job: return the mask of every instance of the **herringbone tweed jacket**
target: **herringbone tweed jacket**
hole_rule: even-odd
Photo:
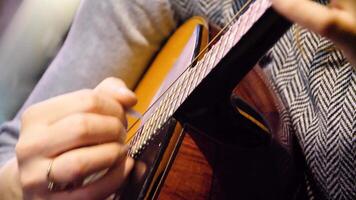
[[[305,160],[305,178],[309,199],[356,199],[356,132],[355,128],[356,116],[356,74],[354,69],[339,50],[337,50],[329,40],[298,26],[294,25],[271,50],[272,63],[266,70],[275,91],[284,105],[281,109],[285,140],[296,138]],[[182,20],[186,19],[193,15],[201,15],[206,17],[213,23],[222,26],[232,18],[246,0],[170,0],[178,18]]]

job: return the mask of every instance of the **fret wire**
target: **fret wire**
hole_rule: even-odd
[[[137,148],[137,142],[139,137],[137,134],[137,138],[136,136],[134,143],[133,144],[132,150],[134,155]]]
[[[210,70],[214,68],[220,61],[222,57],[222,52],[221,48],[224,46],[222,46],[223,42],[222,38],[225,36],[222,36],[220,40],[216,43],[215,44],[214,46],[217,46],[216,55],[215,60],[214,58],[214,62]]]
[[[154,121],[158,114],[157,109],[153,112],[155,113],[150,117],[149,122],[147,125],[147,127],[144,134],[143,135],[143,141],[141,144],[141,147],[143,142],[145,144],[147,139],[147,136],[148,138],[150,134],[151,136],[152,125],[153,121]]]
[[[135,154],[136,147],[134,142],[133,145],[131,149],[131,153],[134,154]]]
[[[148,121],[147,127],[144,134],[143,139],[144,140],[145,140],[148,139],[146,138],[152,135],[152,131],[154,122],[160,114],[160,110],[159,109],[161,106],[163,102],[161,100],[159,104],[156,108],[155,107],[154,113],[153,113]],[[141,145],[141,147],[143,142],[146,142],[144,141],[141,143]]]
[[[174,84],[175,84],[174,88],[176,88],[175,90],[176,92],[174,93],[178,95],[178,99],[180,99],[182,95],[182,89],[184,92],[184,84],[186,81],[186,80],[189,76],[189,74],[190,68],[186,70],[185,70],[181,76],[179,78]],[[173,110],[177,109],[176,108],[176,104],[177,106],[177,108],[180,104],[177,99],[174,103],[174,104],[171,108],[169,112],[171,116],[173,114]]]
[[[138,139],[142,132],[142,128],[140,128],[135,134],[135,135],[132,141],[132,147],[129,149],[131,149],[131,153],[134,154],[135,149],[135,145],[136,145]]]
[[[152,120],[152,124],[148,131],[148,133],[146,137],[144,138],[146,139],[150,137],[151,137],[156,134],[157,129],[159,129],[158,125],[160,124],[157,121],[161,118],[162,114],[163,112],[164,114],[164,110],[162,106],[166,105],[165,104],[164,100],[159,108],[157,108],[156,113],[157,113],[156,117]]]
[[[199,69],[197,65],[195,68],[195,72],[197,72],[189,78],[192,80],[190,80],[188,88],[186,89],[187,93],[186,97],[188,97],[191,92],[195,89],[195,83],[198,82],[198,78],[202,72],[203,69],[204,71],[205,65],[204,67],[204,62],[208,60],[207,59],[201,62],[203,63],[199,66]]]
[[[153,127],[148,129],[148,135],[151,136],[152,132],[154,135],[154,133],[157,129],[161,128],[162,125],[167,119],[168,112],[163,112],[168,110],[167,106],[170,106],[170,104],[172,100],[172,93],[174,93],[175,92],[171,89],[175,87],[170,87],[166,92],[167,95],[163,96],[161,102],[162,102],[155,112],[156,113],[158,113],[157,116],[154,121],[157,121]],[[147,139],[147,137],[145,137],[145,142]],[[183,80],[181,77],[180,80]],[[158,125],[159,127],[155,126]]]
[[[177,88],[173,91],[178,94],[178,99],[181,99],[182,95],[184,91],[184,88],[188,78],[189,78],[191,68],[189,66],[178,79],[174,84],[177,84]],[[175,103],[176,105],[178,101],[176,101]]]
[[[175,100],[172,104],[171,108],[170,108],[168,113],[170,114],[168,115],[173,115],[173,109],[174,111],[177,103],[177,95],[179,95],[180,91],[183,88],[179,86],[181,85],[180,84],[183,79],[181,79],[176,82],[178,83],[174,85],[174,92],[175,90],[173,97],[174,101]]]
[[[222,45],[221,46],[222,48],[220,52],[221,53],[219,57],[222,59],[225,55],[226,50],[225,52],[225,50],[227,46],[226,44],[227,42],[228,35],[224,35],[221,39],[222,43],[221,42]]]
[[[196,62],[198,58],[202,55],[203,55],[203,51],[204,53],[217,39],[218,41],[219,36],[221,36],[226,29],[233,24],[234,20],[235,19],[240,15],[244,9],[248,7],[247,6],[251,4],[253,0],[246,0],[248,1],[244,3],[240,9],[240,10],[237,11],[233,17],[232,20],[229,21],[217,34],[208,44],[195,58],[192,62],[192,63]],[[269,0],[267,0],[270,4]]]
[[[148,133],[149,135],[149,129],[152,125],[152,121],[153,121],[157,114],[157,112],[153,111],[153,113],[147,113],[145,114],[149,115],[147,120],[142,126],[142,130],[140,136],[139,134],[140,139],[136,142],[136,151],[139,151],[141,147],[143,142],[144,142],[144,138]],[[155,107],[151,107],[150,109],[156,109]],[[162,102],[158,102],[159,106],[161,103]]]
[[[235,41],[237,37],[239,30],[239,26],[241,22],[241,20],[237,20],[237,22],[233,25],[231,29],[232,37],[231,41],[232,43],[232,47],[236,45],[236,42]]]
[[[139,153],[138,152],[140,149],[142,138],[146,133],[147,135],[147,130],[149,126],[149,123],[147,123],[151,120],[148,120],[142,127],[142,134],[140,134],[140,139],[136,142],[135,149],[135,153]]]
[[[175,89],[171,91],[178,95],[178,100],[174,101],[174,105],[171,107],[170,112],[165,112],[170,115],[171,115],[174,113],[171,111],[176,109],[176,105],[181,103],[179,100],[180,98],[181,100],[183,95],[184,97],[184,93],[186,90],[187,82],[187,78],[189,82],[190,73],[192,69],[191,67],[188,67],[178,79],[173,84],[177,85],[170,88],[174,88]],[[174,100],[174,97],[173,99],[170,100]]]
[[[238,40],[240,29],[239,29],[241,22],[241,20],[237,20],[237,22],[233,25],[234,33],[234,38],[233,43],[235,44],[237,43],[239,39]]]
[[[152,125],[150,125],[146,130],[144,135],[142,137],[142,141],[140,145],[142,148],[142,145],[146,145],[147,141],[147,138],[151,136],[152,130]]]
[[[230,50],[233,46],[232,39],[233,34],[232,36],[231,26],[230,28],[227,34],[228,34],[227,41],[227,45],[226,43],[227,47],[225,50],[224,54],[226,55]]]
[[[197,71],[197,66],[193,68],[192,68],[191,72],[189,76],[189,78],[184,91],[182,92],[184,92],[180,100],[180,104],[184,102],[186,100],[190,93],[190,88],[192,87],[191,83],[192,83],[193,80],[194,82],[194,77]]]
[[[158,121],[158,123],[160,129],[163,124],[168,118],[169,113],[167,111],[171,105],[173,92],[174,92],[173,87],[171,87],[170,87],[168,92],[167,90],[167,94],[168,94],[166,98],[167,100],[163,108],[163,112],[164,111],[162,115]]]
[[[215,44],[212,48],[210,52],[212,52],[210,56],[210,58],[213,58],[213,62],[209,61],[211,60],[209,59],[208,65],[204,67],[204,68],[200,74],[201,75],[197,77],[195,82],[193,84],[195,88],[206,76],[209,71],[210,73],[210,68],[214,68],[213,67],[215,64],[216,58],[214,54],[213,54],[217,49],[217,44]]]
[[[240,32],[238,36],[238,40],[240,40],[242,36],[246,31],[245,28],[245,26],[242,26],[239,31]],[[242,25],[244,25],[247,19],[246,17],[244,18],[242,18],[239,20]],[[246,14],[248,14],[247,12]]]
[[[193,71],[188,70],[187,72],[191,72],[186,74],[190,74],[184,78],[189,77],[188,82],[189,80],[188,85],[186,81],[182,84],[186,84],[182,86],[188,86],[184,92],[181,96],[180,101],[175,101],[181,103],[183,103],[181,99],[185,99],[191,91],[190,90],[194,88],[201,80],[197,80],[200,79],[196,77],[196,73],[203,65],[203,71],[205,67],[205,72],[208,67],[204,66],[205,62],[209,61],[210,59],[212,57],[208,57],[210,51],[208,51],[203,58],[203,62],[199,62],[199,64],[193,68],[192,67]],[[152,119],[148,121],[144,127],[148,127],[149,128],[144,128],[142,132],[144,132],[144,138],[139,140],[139,142],[136,148],[138,151],[141,147],[143,145],[141,144],[146,142],[148,135],[150,135],[151,137],[152,131],[152,123],[156,117],[157,116],[156,114],[159,113],[158,117],[159,116],[163,110],[161,107],[162,103],[160,103],[160,105],[154,113],[154,115],[149,118]],[[202,77],[204,76],[204,72],[199,74],[203,76],[199,76],[197,77]],[[161,118],[160,122],[164,120],[166,118],[162,117]],[[166,99],[167,98],[163,98],[161,102],[164,101],[165,103]],[[172,108],[176,109],[175,106]],[[209,67],[209,62],[207,63]],[[183,80],[185,79],[180,79]],[[185,87],[180,87],[183,88]]]
[[[209,71],[210,73],[210,66],[213,67],[212,62],[211,64],[210,60],[212,57],[212,52],[215,50],[213,49],[217,46],[214,45],[204,56],[202,60],[203,64],[202,70],[198,73],[198,77],[195,77],[195,79],[193,82],[191,87],[189,87],[188,91],[189,91],[188,93],[192,92],[195,88],[202,80],[206,76]],[[224,36],[227,35],[225,39],[225,46],[223,49],[224,54],[228,52],[232,47],[234,45],[233,42],[231,42],[233,34],[232,35],[233,30],[231,26],[226,33],[225,32]]]
[[[162,115],[164,112],[164,107],[160,107],[158,111],[159,115],[156,116],[158,117],[156,117],[154,125],[150,128],[149,133],[147,138],[146,136],[146,139],[151,137],[155,135],[156,135],[157,131],[160,129],[162,124],[158,121],[161,121],[162,117]]]
[[[163,110],[165,111],[161,117],[159,118],[161,119],[158,119],[159,126],[161,129],[161,127],[165,122],[168,118],[170,114],[171,113],[167,112],[167,110],[172,108],[172,107],[171,103],[173,98],[172,98],[174,94],[176,94],[176,92],[174,92],[173,88],[174,88],[176,87],[172,87],[172,91],[171,89],[170,93],[173,93],[168,96],[169,100],[168,102],[167,100],[167,104],[166,108],[165,106]],[[167,107],[168,105],[168,109]]]
[[[158,109],[159,109],[157,117],[155,120],[156,122],[159,121],[160,121],[160,120],[165,112],[164,113],[165,109],[164,108],[166,107],[167,103],[169,97],[167,96],[170,94],[166,93],[169,91],[166,91],[165,95],[164,95],[162,100],[161,100],[162,102]]]
[[[239,19],[237,23],[230,27],[226,34],[224,34],[221,38],[216,44],[217,46],[214,45],[206,54],[207,57],[203,60],[202,69],[198,68],[198,64],[196,67],[188,69],[183,75],[185,75],[182,79],[178,78],[179,80],[172,84],[178,83],[174,88],[180,91],[184,90],[183,93],[175,93],[172,91],[173,94],[169,93],[169,97],[165,97],[163,105],[158,107],[159,109],[157,113],[161,113],[163,110],[167,110],[167,105],[170,112],[165,112],[163,116],[162,115],[158,115],[158,120],[166,120],[167,115],[169,116],[172,111],[178,108],[181,103],[188,97],[190,93],[201,81],[212,68],[228,53],[227,49],[229,50],[241,39],[242,35],[246,33],[252,25],[249,21],[255,22],[257,18],[261,16],[260,10],[265,9],[270,5],[270,1],[262,0],[262,3],[257,5],[253,4],[258,10],[257,15],[252,15],[252,20],[247,21],[247,26],[243,26],[241,29],[240,23],[244,24],[247,19],[251,17],[249,13],[256,12],[252,9],[247,10],[246,15],[244,15]],[[139,129],[140,133],[129,143],[134,147],[129,150],[138,150],[134,148],[140,148],[141,145],[137,146],[137,143],[142,143],[142,137],[138,137],[142,135],[142,132],[145,132],[146,136],[152,133],[144,131],[146,127],[145,124],[142,129]],[[149,117],[152,121],[148,119],[148,127],[151,127],[152,125],[156,126],[157,124],[153,123],[153,119],[157,119]],[[172,102],[175,98],[178,94],[178,99],[173,104]],[[213,62],[209,62],[212,56],[214,57]],[[230,39],[233,35],[233,40]],[[167,101],[170,104],[166,105]],[[182,86],[178,85],[179,82]],[[221,47],[224,50],[220,50]]]
[[[142,146],[147,140],[147,135],[151,136],[152,132],[152,127],[154,127],[153,130],[154,132],[156,128],[156,126],[152,126],[153,121],[157,120],[157,116],[159,120],[159,123],[157,124],[161,124],[161,122],[166,120],[167,115],[161,116],[161,113],[165,110],[166,106],[167,99],[171,99],[166,97],[168,96],[164,96],[164,99],[162,99],[160,104],[148,122],[144,127],[149,127],[143,129],[144,135],[144,137],[139,141],[137,149],[140,149]],[[181,95],[182,98],[185,99],[191,91],[189,90],[193,89],[197,83],[201,81],[196,77],[196,72],[200,71],[199,75],[202,75],[206,71],[208,67],[204,67],[204,63],[210,60],[211,57],[206,57],[205,62],[204,62],[200,62],[194,68],[190,68],[194,71],[189,70],[186,72],[191,72],[186,74],[190,76],[184,76],[184,78],[188,78],[188,82],[183,82],[185,83],[185,88],[184,95]],[[203,69],[204,71],[202,72],[198,69]],[[180,87],[180,89],[183,89],[184,87]],[[171,108],[177,109],[175,107],[175,106]],[[169,113],[165,112],[162,114],[166,113],[168,114]],[[209,62],[207,63],[209,67]],[[179,101],[176,101],[177,104]],[[181,104],[183,102],[181,101],[180,101]],[[199,76],[197,77],[201,77],[203,76]],[[179,80],[183,80],[185,79],[181,79]]]
[[[206,76],[210,71],[210,69],[214,64],[215,60],[214,51],[215,51],[217,47],[214,45],[211,50],[212,53],[211,54],[209,60],[208,64],[209,65],[205,66],[200,76],[198,78],[197,76],[197,80],[194,84],[194,87],[196,87]],[[210,60],[210,59],[214,59],[212,60]]]
[[[168,121],[166,120],[170,117],[170,113],[168,112],[167,111],[171,108],[172,104],[173,98],[170,98],[170,100],[167,105],[169,105],[164,109],[165,111],[162,117],[161,118],[160,122],[159,120],[161,127],[163,124],[163,122]]]
[[[138,132],[138,130],[130,141],[129,144],[129,149],[131,150],[134,144],[134,141],[137,135]]]
[[[149,122],[152,120],[150,120],[154,114],[158,114],[156,113],[158,112],[154,111],[149,118],[149,120],[145,122],[144,126],[143,124],[143,130],[145,131],[141,131],[147,134],[147,129],[148,125],[149,125],[153,122]],[[182,74],[182,75],[178,77],[178,80],[185,80],[182,78],[186,78],[188,73],[185,72],[189,70],[185,70]],[[134,147],[137,151],[139,145],[138,145],[137,141],[136,142],[135,140]],[[133,139],[137,140],[140,137],[136,137]],[[155,109],[152,106],[148,109]],[[178,82],[176,81],[172,84],[176,84]],[[148,111],[145,111],[147,112],[143,115],[147,115]],[[163,97],[162,95],[160,98],[159,96],[159,99]],[[162,103],[162,101],[159,101],[159,103]],[[151,136],[150,133],[149,136]],[[179,88],[181,88],[180,86]],[[156,103],[158,103],[157,101]]]
[[[232,43],[231,48],[235,46],[236,44],[235,40],[237,35],[238,35],[238,32],[240,32],[240,27],[239,29],[240,25],[240,21],[242,20],[238,20],[236,23],[237,26],[233,26],[231,27],[231,31],[232,35],[231,42]]]
[[[129,146],[128,154],[131,155],[132,154],[133,140],[134,139],[133,137],[131,141],[130,139]]]
[[[202,76],[199,76],[199,78],[196,78],[194,82],[194,84],[189,85],[188,92],[188,94],[192,91],[193,91],[194,87],[199,84],[206,75],[209,71],[210,73],[210,68],[209,70],[207,69],[211,66],[213,69],[214,65],[209,65],[212,63],[210,62],[209,62],[212,56],[211,57],[211,52],[212,52],[215,45],[214,45],[212,49],[206,53],[202,60],[203,60],[203,73],[197,73]],[[232,25],[221,39],[223,42],[219,44],[224,44],[223,47],[222,54],[218,57],[223,57],[229,52],[231,48],[235,45],[233,41],[235,33],[235,32]],[[184,99],[188,96],[188,95],[184,95]],[[243,17],[241,18],[245,18],[247,17]],[[236,20],[239,21],[241,20]],[[207,62],[207,66],[206,64]]]
[[[206,53],[205,54],[201,60],[198,61],[202,63],[201,66],[200,65],[198,69],[197,67],[198,74],[193,77],[200,76],[201,73],[208,64],[209,66],[210,57],[211,59],[210,53],[211,55],[211,49]]]
[[[215,61],[216,63],[217,57],[219,46],[215,44],[212,48],[212,53],[213,51],[212,55],[213,61],[210,63],[212,63],[211,66],[207,67],[210,69],[211,69],[216,65]]]
[[[142,136],[141,134],[140,134],[135,144],[134,149],[135,151],[134,152],[135,154],[138,153],[138,152],[140,148],[140,143]]]
[[[225,55],[228,41],[228,36],[229,36],[228,34],[224,34],[222,38],[221,39],[221,48],[220,53],[222,59]]]
[[[142,132],[139,132],[135,134],[135,136],[133,144],[133,150],[135,151],[137,147],[136,148],[137,142],[138,141],[140,136]]]
[[[173,114],[180,104],[179,99],[180,99],[183,88],[183,84],[185,81],[189,73],[188,74],[188,70],[184,72],[184,73],[179,80],[174,83],[177,84],[173,87],[177,88],[174,90],[176,91],[175,94],[176,94],[174,98],[175,100],[175,101],[169,112],[171,116],[172,114],[173,116]],[[178,99],[177,97],[178,94]]]
[[[208,51],[205,55],[202,60],[203,64],[202,63],[203,68],[203,73],[201,73],[202,71],[199,71],[198,75],[202,75],[198,77],[200,78],[196,78],[195,71],[196,73],[195,69],[192,73],[191,78],[195,78],[193,79],[193,83],[192,85],[190,80],[189,78],[189,83],[187,91],[188,91],[188,94],[193,90],[192,88],[196,86],[206,75],[210,70],[206,70],[209,68],[214,66],[216,60],[215,58],[214,62],[209,62],[211,58],[212,53],[210,52],[214,52],[214,47],[217,47],[214,45],[211,51]],[[226,54],[235,44],[233,43],[235,43],[233,39],[236,37],[236,33],[239,29],[234,26],[231,26],[226,33],[223,41],[224,45],[222,53],[222,55]],[[244,20],[248,18],[247,16],[246,16],[241,18]],[[183,96],[185,99],[188,95],[184,94]],[[244,28],[242,32],[246,32]],[[242,22],[240,21],[242,20],[237,20],[240,25],[239,21]],[[220,56],[218,57],[222,57],[224,56]],[[201,68],[196,68],[199,69]]]
[[[172,90],[172,87],[171,87],[167,89],[164,96],[161,97],[164,98],[160,101],[162,102],[158,108],[157,109],[156,113],[158,113],[157,116],[154,121],[156,121],[155,122],[150,131],[148,137],[149,138],[157,133],[155,132],[160,129],[165,121],[164,116],[166,113],[165,111],[169,101]],[[146,139],[147,141],[147,136]]]
[[[194,78],[197,72],[200,67],[199,68],[197,64],[195,67],[191,68],[189,75],[188,82],[185,83],[185,87],[186,86],[182,96],[183,101],[179,102],[181,103],[188,97],[190,92],[190,88],[192,87],[191,83],[192,83],[193,80],[194,82]]]
[[[189,94],[195,89],[196,85],[200,83],[202,81],[199,79],[204,72],[204,71],[207,67],[209,65],[209,61],[211,57],[207,54],[204,54],[207,56],[202,58],[205,59],[202,62],[201,67],[200,65],[199,70],[197,67],[197,71],[200,71],[192,77],[193,81],[192,79],[191,85],[188,89],[188,92]]]
[[[184,95],[185,95],[187,79],[189,79],[189,78],[191,74],[191,70],[194,68],[189,68],[186,72],[185,70],[185,75],[183,81],[182,79],[180,94],[179,92],[179,97],[177,102],[179,106],[183,101],[184,97]]]
[[[163,108],[165,104],[166,104],[168,92],[169,92],[169,90],[168,88],[166,92],[165,90],[165,93],[161,96],[159,102],[160,100],[159,106],[156,107],[154,113],[155,111],[155,118],[152,123],[156,121],[162,114],[162,106]]]
[[[169,116],[172,116],[179,106],[179,97],[181,96],[175,96],[174,100],[175,98],[175,100],[172,105],[172,107],[168,110]]]
[[[201,67],[201,70],[199,74],[198,73],[197,81],[195,81],[193,85],[194,85],[194,88],[196,83],[196,82],[200,82],[203,79],[198,79],[203,76],[204,76],[204,73],[211,64],[211,61],[213,53],[214,48],[215,44],[205,55],[203,58],[204,59],[205,57],[206,61],[203,62],[203,67]]]

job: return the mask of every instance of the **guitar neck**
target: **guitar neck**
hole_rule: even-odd
[[[151,115],[144,125],[139,130],[131,142],[130,155],[135,157],[145,145],[172,116],[183,122],[188,122],[193,120],[190,118],[196,118],[195,112],[208,107],[213,107],[219,104],[230,105],[230,96],[233,89],[238,83],[257,62],[263,56],[291,25],[290,23],[280,16],[271,8],[271,4],[269,0],[258,0],[251,4],[246,11],[227,31],[205,54],[200,60],[192,63],[185,71],[167,90],[158,100]]]

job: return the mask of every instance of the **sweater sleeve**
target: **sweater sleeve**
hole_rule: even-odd
[[[82,0],[80,4],[67,38],[59,52],[47,69],[14,119],[10,122],[4,123],[0,128],[0,165],[4,164],[7,160],[15,155],[15,145],[19,136],[20,118],[22,111],[32,104],[39,102],[58,95],[85,88],[93,88],[105,78],[113,76],[118,77],[124,80],[130,88],[133,88],[144,71],[149,62],[159,49],[162,43],[176,27],[176,22],[173,17],[173,13],[170,4],[167,0],[107,0],[103,1],[93,0]]]
[[[73,19],[80,0],[54,0],[50,1],[32,0],[24,0],[18,9],[1,38],[0,43],[0,68],[1,72],[0,79],[0,123],[13,117],[26,99],[35,86],[39,78],[45,69],[56,54],[58,49],[62,45],[62,40],[68,31]],[[13,4],[20,0],[15,0]]]
[[[19,121],[17,120],[12,120],[14,121],[3,123],[0,127],[0,167],[4,165],[6,162],[15,156],[15,146],[17,142],[18,138],[19,128]]]

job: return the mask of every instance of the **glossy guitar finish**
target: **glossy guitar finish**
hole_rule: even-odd
[[[143,148],[133,151],[132,155],[137,160],[130,179],[120,199],[290,199],[295,198],[299,175],[296,172],[291,154],[280,143],[273,139],[267,122],[248,104],[236,97],[232,98],[231,94],[236,85],[251,69],[259,59],[281,35],[288,25],[275,14],[271,9],[265,13],[268,23],[259,21],[239,43],[200,84],[174,114],[157,132],[153,139],[143,143]],[[169,74],[170,69],[175,68],[174,63],[191,61],[207,43],[207,31],[205,22],[200,18],[194,18],[186,23],[172,36],[151,66],[136,90],[139,102],[135,109],[142,113],[148,110],[150,105],[157,95]],[[129,131],[128,142],[134,142],[136,134],[143,134],[139,127],[147,121],[144,119],[135,124],[131,118],[130,123],[133,128]],[[260,38],[267,31],[276,33],[266,37]],[[246,98],[247,94],[240,89],[240,93]],[[267,89],[262,95],[270,95]],[[187,51],[192,56],[186,56]],[[254,96],[259,99],[259,94]]]
[[[175,66],[181,68],[192,62],[193,57],[197,55],[207,44],[208,40],[208,30],[207,25],[204,19],[199,17],[194,17],[181,26],[170,38],[157,56],[140,82],[135,91],[138,98],[138,104],[133,108],[137,111],[143,113],[147,111],[154,99],[160,91],[161,86],[165,84],[169,85],[175,78],[166,79],[174,67],[175,63],[183,62],[182,66]],[[173,162],[175,154],[179,148],[185,134],[183,129],[179,123],[173,119],[166,125],[168,130],[164,129],[158,134],[163,137],[158,137],[149,144],[149,154],[142,154],[140,158],[136,158],[137,162],[134,169],[129,183],[124,194],[120,199],[151,199],[159,194],[160,185],[165,177],[163,174],[168,172],[171,163]],[[133,127],[128,133],[128,141],[132,140],[140,125],[145,122],[140,121],[135,123],[135,119],[129,117],[129,126]],[[155,169],[148,172],[147,166],[150,166]],[[151,179],[146,186],[143,180]]]

